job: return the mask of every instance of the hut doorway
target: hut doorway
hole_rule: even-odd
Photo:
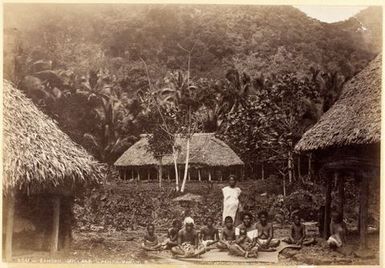
[[[369,208],[379,204],[379,187],[380,183],[379,168],[375,165],[376,161],[360,159],[353,157],[349,158],[339,158],[339,160],[333,157],[333,162],[329,158],[327,163],[323,165],[321,172],[321,176],[325,181],[325,202],[323,214],[323,220],[320,227],[324,239],[328,239],[330,232],[331,214],[333,210],[344,216],[345,211],[346,195],[345,194],[347,183],[354,183],[357,191],[354,197],[359,204],[358,215],[356,222],[357,230],[359,234],[360,242],[360,249],[367,249],[368,245],[368,239],[369,213],[368,215]]]
[[[73,196],[45,194],[27,195],[19,193],[13,193],[3,197],[3,227],[3,243],[4,255],[8,261],[12,259],[12,256],[21,256],[33,252],[49,252],[51,256],[55,255],[58,251],[68,252],[72,239],[73,211],[72,213],[73,203]]]

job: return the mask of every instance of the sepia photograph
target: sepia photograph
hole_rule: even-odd
[[[380,266],[380,163],[383,15],[382,5],[284,5],[239,4],[235,4],[65,3],[3,3],[2,164],[2,262],[14,265],[52,263],[79,264],[161,264],[187,267],[191,265],[278,265],[282,266],[331,265],[361,265]]]

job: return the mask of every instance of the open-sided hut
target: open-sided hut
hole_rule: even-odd
[[[42,112],[20,91],[6,81],[3,84],[3,129],[4,133],[3,146],[3,223],[5,227],[5,251],[6,259],[10,260],[12,256],[12,242],[15,238],[14,234],[20,224],[27,223],[33,226],[27,229],[37,231],[35,240],[43,234],[44,243],[50,248],[53,253],[58,250],[59,245],[69,245],[71,230],[71,205],[76,191],[81,191],[82,187],[99,182],[104,170],[103,166],[97,162],[81,147],[72,141],[65,133],[60,130],[54,121]]]
[[[199,180],[206,179],[210,181],[216,179],[220,180],[229,173],[233,172],[241,176],[242,170],[244,163],[238,156],[226,143],[215,137],[213,133],[196,133],[191,136],[190,145],[189,170],[189,179],[195,179]],[[153,155],[153,153],[149,150],[148,135],[141,135],[141,139],[133,145],[115,162],[115,166],[119,169],[122,178],[148,178],[150,179],[156,177],[159,161]],[[177,160],[178,168],[181,172],[184,167],[186,156],[186,138],[177,135],[176,143],[180,149]],[[161,157],[163,166],[168,178],[173,177],[174,162],[172,154]]]
[[[320,163],[320,173],[327,181],[324,220],[324,237],[328,237],[328,228],[330,221],[330,212],[332,181],[339,181],[340,212],[343,213],[344,197],[344,186],[343,175],[348,174],[356,179],[360,184],[360,210],[359,221],[360,241],[362,246],[366,248],[367,242],[366,235],[367,231],[369,184],[379,184],[380,158],[381,112],[381,72],[382,60],[380,54],[364,69],[344,85],[342,93],[339,99],[320,119],[314,126],[305,133],[295,148],[298,152],[314,152]]]

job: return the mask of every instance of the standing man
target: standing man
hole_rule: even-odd
[[[225,217],[229,216],[233,219],[234,225],[237,226],[240,222],[240,204],[239,197],[241,193],[241,189],[238,187],[236,187],[236,179],[234,175],[230,175],[229,180],[229,185],[223,188],[222,187],[223,198],[224,196],[223,215],[223,224],[225,221]]]

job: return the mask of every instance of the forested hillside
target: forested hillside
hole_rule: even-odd
[[[344,22],[333,24],[324,23],[308,17],[296,8],[288,6],[221,6],[213,5],[197,6],[179,5],[155,6],[111,5],[64,7],[40,6],[38,7],[21,7],[16,20],[14,16],[8,23],[16,27],[22,36],[25,52],[34,52],[34,57],[52,60],[55,67],[63,67],[72,68],[85,74],[91,68],[106,64],[116,68],[123,66],[128,75],[133,78],[142,73],[141,57],[147,62],[156,77],[164,74],[166,70],[185,69],[187,65],[186,52],[181,48],[190,49],[194,46],[192,54],[192,68],[194,76],[221,78],[227,68],[234,67],[252,74],[256,72],[273,73],[295,70],[299,72],[306,72],[310,66],[340,71],[345,75],[350,75],[360,70],[381,48],[381,9],[373,7]],[[137,89],[140,85],[130,82],[128,88]],[[362,25],[366,30],[360,29]]]
[[[170,72],[187,70],[189,55],[191,60],[189,76],[199,89],[200,98],[194,100],[202,105],[197,110],[200,119],[198,131],[218,132],[239,153],[243,160],[251,161],[255,155],[263,155],[260,150],[265,145],[243,140],[239,132],[251,123],[250,135],[271,143],[271,138],[279,145],[290,136],[290,151],[298,138],[338,97],[343,82],[362,69],[381,49],[381,8],[370,8],[344,22],[329,24],[312,19],[294,7],[288,6],[167,5],[5,5],[5,46],[4,51],[5,77],[12,80],[21,88],[44,110],[58,121],[61,128],[101,160],[111,163],[138,138],[139,133],[148,131],[145,118],[148,108],[143,101],[143,94],[147,89],[150,82],[162,87]],[[282,97],[298,99],[295,91],[289,91],[290,87],[299,88],[304,100],[284,107],[276,106],[281,113],[273,123],[273,111],[262,107],[272,107],[269,103]],[[295,109],[297,124],[284,128],[276,128],[286,112]],[[269,126],[255,125],[268,116]],[[271,93],[274,85],[287,93]],[[233,119],[237,129],[228,127]],[[270,151],[265,159],[275,159]],[[257,100],[248,98],[253,94],[259,96]],[[244,121],[245,114],[250,114],[249,121]],[[261,131],[264,126],[270,131]]]

